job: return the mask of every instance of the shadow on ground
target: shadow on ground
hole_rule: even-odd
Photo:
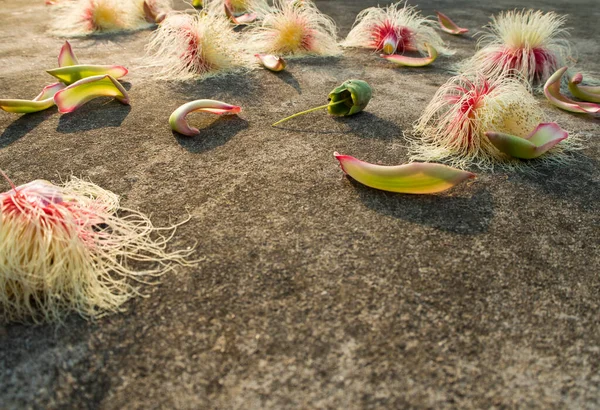
[[[0,148],[3,148],[13,143],[22,138],[38,126],[45,120],[57,112],[56,106],[49,109],[38,112],[22,115],[10,124],[3,132],[0,136]]]
[[[131,111],[131,106],[122,104],[113,99],[102,98],[98,98],[86,104],[72,113],[63,114],[60,118],[57,131],[61,133],[74,133],[96,129],[112,127],[119,127]]]
[[[248,127],[248,121],[237,116],[221,116],[209,125],[205,126],[199,125],[200,134],[192,137],[185,136],[173,131],[173,135],[179,144],[188,151],[194,153],[200,153],[211,150],[217,147],[225,144],[232,138],[242,130]]]
[[[348,178],[358,193],[362,202],[369,208],[385,215],[448,232],[467,235],[473,235],[487,232],[494,215],[494,206],[492,196],[486,189],[471,187],[469,196],[451,196],[445,193],[434,195],[416,195],[392,193],[378,190],[367,187],[350,178]]]

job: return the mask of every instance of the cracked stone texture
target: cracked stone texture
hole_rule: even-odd
[[[450,73],[450,66],[475,52],[475,38],[443,36],[458,53],[423,69],[396,68],[364,49],[347,51],[343,58],[300,59],[290,62],[288,72],[277,74],[261,70],[198,82],[174,83],[152,80],[140,65],[149,32],[71,41],[82,62],[128,65],[131,108],[103,98],[61,117],[54,109],[26,116],[0,112],[0,166],[18,184],[41,178],[57,181],[74,173],[122,195],[124,205],[150,214],[157,226],[191,217],[176,233],[172,249],[196,245],[199,265],[166,275],[159,286],[143,288],[150,297],[130,301],[125,312],[90,323],[73,314],[64,327],[19,325],[0,326],[0,408],[205,409],[511,408],[598,408],[600,401],[599,157],[599,119],[562,112],[537,96],[548,117],[584,140],[576,166],[540,168],[538,175],[504,171],[480,172],[477,181],[436,196],[408,196],[375,191],[344,178],[331,153],[336,150],[373,162],[396,165],[408,159],[403,135]],[[46,35],[47,11],[42,1],[0,0],[0,82],[2,98],[32,98],[52,79],[42,71],[54,67],[62,40]],[[569,14],[568,24],[581,69],[594,73],[600,54],[600,11],[593,0],[534,0],[528,6]],[[371,82],[376,94],[364,113],[339,120],[316,112],[274,129],[269,124],[287,115],[323,103],[329,90],[350,77]],[[220,99],[244,107],[240,117],[190,116],[204,130],[199,137],[185,138],[172,134],[166,119],[176,106],[196,98]],[[523,5],[509,0],[489,2],[420,0],[419,5],[425,15],[440,9],[473,33],[487,23],[491,14]],[[358,11],[376,1],[317,1],[317,5],[338,22],[341,36],[346,36]]]

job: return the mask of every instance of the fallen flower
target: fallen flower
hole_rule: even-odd
[[[118,196],[91,183],[73,177],[62,187],[43,180],[36,180],[17,187],[9,181],[13,189],[0,194],[0,294],[0,323],[30,321],[37,322],[62,322],[69,312],[75,312],[86,318],[95,318],[114,312],[123,311],[123,304],[132,297],[141,293],[136,283],[156,283],[155,278],[174,269],[176,265],[192,266],[196,263],[187,259],[193,251],[165,251],[166,246],[178,225],[168,228],[155,228],[149,218],[142,213],[120,207]]]
[[[291,119],[320,109],[327,108],[329,114],[336,116],[348,116],[353,115],[363,110],[368,104],[372,96],[372,89],[365,81],[353,79],[354,80],[348,80],[330,92],[328,98],[329,102],[327,104],[304,111],[285,118],[271,125],[274,126]]]
[[[536,100],[522,83],[513,78],[505,76],[492,81],[480,76],[474,77],[461,75],[452,78],[439,88],[415,125],[413,135],[408,135],[410,143],[411,159],[422,161],[448,161],[451,165],[461,168],[475,164],[482,168],[491,168],[494,164],[506,161],[506,156],[500,152],[484,134],[488,131],[503,133],[524,137],[530,133],[539,123],[544,122],[544,112]]]
[[[403,66],[412,67],[421,67],[426,66],[434,62],[437,58],[438,54],[434,47],[426,43],[426,46],[429,56],[427,57],[416,58],[403,55],[391,54],[393,55],[382,54],[381,57],[396,64]]]
[[[46,71],[49,74],[55,77],[65,84],[70,85],[84,78],[102,75],[108,75],[116,79],[120,78],[126,75],[128,71],[126,67],[115,65],[69,65]]]
[[[113,97],[123,104],[129,105],[129,98],[127,92],[117,80],[109,75],[101,75],[84,78],[57,92],[54,96],[54,101],[58,108],[60,113],[68,113],[72,112],[92,99],[99,97]]]
[[[220,115],[237,114],[241,112],[241,107],[214,100],[206,99],[197,100],[184,104],[175,110],[171,115],[169,119],[169,124],[174,131],[187,136],[193,136],[198,134],[201,132],[196,128],[190,127],[186,121],[186,117],[189,113],[199,111]]]
[[[461,28],[457,25],[448,17],[444,14],[440,12],[436,11],[441,30],[447,33],[454,35],[460,35],[468,32],[469,30],[466,28]]]
[[[549,101],[554,105],[559,108],[570,112],[592,114],[600,112],[600,105],[592,103],[578,102],[570,99],[560,93],[560,89],[561,79],[564,73],[567,71],[568,67],[562,67],[551,76],[547,81],[544,87],[544,94]]]
[[[475,177],[475,174],[440,164],[430,163],[413,163],[396,166],[385,166],[368,163],[348,155],[344,155],[334,152],[334,156],[339,162],[344,173],[361,183],[372,188],[392,192],[412,194],[430,194],[444,191],[465,180]]]
[[[570,80],[568,86],[571,93],[575,97],[584,101],[596,103],[600,103],[600,86],[586,86],[580,85],[583,80],[583,77],[581,73],[576,73]]]
[[[259,54],[255,54],[255,57],[260,61],[261,65],[271,71],[277,72],[281,71],[285,69],[287,65],[286,61],[281,57],[273,55]]]
[[[492,21],[487,27],[487,32],[481,37],[479,42],[482,47],[474,56],[462,64],[461,71],[466,72],[477,73],[492,80],[505,75],[514,76],[521,80],[530,88],[537,84],[542,84],[560,67],[565,64],[570,54],[570,45],[566,38],[567,31],[563,28],[566,17],[552,12],[545,13],[533,10],[513,11],[502,12],[497,16],[492,17]]]
[[[64,84],[60,82],[45,86],[41,93],[32,100],[8,99],[0,99],[0,109],[8,112],[17,113],[31,113],[41,111],[49,108],[55,105],[54,98],[53,98],[57,92],[65,88]]]
[[[183,80],[193,78],[204,78],[236,70],[249,66],[252,61],[245,51],[244,44],[240,39],[240,35],[233,30],[230,22],[225,16],[215,13],[198,12],[191,15],[173,12],[167,16],[153,33],[147,48],[147,66],[157,69],[154,74],[157,78],[172,80]]]
[[[328,16],[322,13],[312,1],[308,0],[303,1],[301,5],[289,0],[275,0],[272,8],[265,14],[261,16],[262,20],[260,24],[250,29],[247,34],[245,40],[255,52],[287,56],[319,55],[324,56],[339,55],[341,51],[337,42],[337,31],[335,22]]]
[[[433,27],[433,22],[420,14],[416,7],[410,6],[401,1],[384,8],[371,7],[361,11],[357,16],[352,28],[346,39],[341,43],[345,47],[358,47],[369,48],[385,54],[401,54],[407,51],[418,51],[422,54],[428,52],[424,44],[430,44],[441,54],[450,56],[454,52],[449,50],[442,39]]]
[[[487,132],[485,134],[498,150],[513,157],[523,159],[534,159],[545,153],[559,143],[568,137],[568,133],[560,128],[556,123],[541,123],[528,135],[524,137],[520,137],[505,133]]]

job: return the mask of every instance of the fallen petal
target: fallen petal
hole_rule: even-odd
[[[187,115],[192,112],[198,111],[210,113],[218,115],[237,114],[241,112],[241,107],[214,100],[206,99],[197,100],[184,104],[175,110],[171,115],[169,119],[169,124],[174,131],[187,136],[193,136],[198,134],[201,132],[196,128],[190,127],[185,119]]]
[[[542,123],[525,138],[503,133],[489,132],[485,133],[494,146],[502,152],[515,158],[530,159],[536,158],[543,154],[568,137],[568,133],[562,129],[555,123]]]
[[[7,112],[16,113],[31,113],[41,111],[49,108],[53,106],[54,102],[52,99],[40,101],[27,100],[11,99],[0,99],[0,109],[1,109]]]
[[[64,67],[78,65],[78,60],[74,53],[70,44],[67,40],[62,47],[59,53],[58,60],[58,67]]]
[[[438,54],[436,50],[432,45],[426,44],[427,49],[430,57],[425,57],[415,58],[402,55],[395,55],[397,54],[390,55],[382,54],[381,57],[387,60],[402,66],[415,67],[421,67],[426,66],[434,62],[437,58]]]
[[[115,65],[70,65],[72,66],[62,67],[46,71],[48,73],[68,85],[72,84],[84,78],[102,75],[108,75],[116,79],[120,78],[126,75],[128,71],[126,67]]]
[[[450,34],[457,35],[463,34],[469,31],[469,30],[465,28],[461,28],[457,25],[448,17],[444,14],[436,11],[441,30],[445,32]]]
[[[343,171],[358,182],[373,188],[392,192],[412,194],[430,194],[444,191],[465,180],[475,177],[475,174],[440,164],[430,163],[413,163],[396,166],[384,166],[368,163],[347,155],[342,155],[334,151],[335,158],[339,161]]]
[[[570,91],[572,95],[579,99],[590,102],[596,103],[600,103],[600,86],[583,86],[579,84],[583,81],[583,77],[581,73],[576,73],[570,80],[568,86]]]
[[[271,71],[277,72],[281,71],[285,69],[287,65],[286,61],[281,57],[273,55],[259,54],[255,54],[255,56],[260,62],[264,67]]]
[[[567,70],[567,67],[563,67],[556,71],[547,81],[544,87],[544,94],[551,103],[561,109],[576,113],[600,113],[600,105],[591,103],[579,102],[570,99],[560,93],[560,89],[561,79],[563,75]]]
[[[59,82],[54,84],[49,85],[44,88],[41,93],[32,100],[8,99],[0,99],[0,109],[8,112],[17,113],[31,113],[41,111],[49,108],[55,105],[53,97],[59,91],[65,88],[64,84]]]
[[[242,25],[249,24],[253,22],[257,19],[257,13],[247,13],[237,16],[235,16],[229,6],[226,3],[224,6],[226,15],[234,24],[238,25]]]
[[[120,83],[114,78],[109,75],[99,75],[85,78],[74,83],[62,90],[56,93],[54,100],[58,108],[60,113],[67,113],[72,112],[84,104],[93,99],[99,97],[113,97],[125,105],[129,105],[129,98],[126,91]]]

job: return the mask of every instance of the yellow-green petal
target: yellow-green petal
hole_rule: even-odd
[[[72,84],[63,90],[56,93],[54,100],[58,108],[60,113],[68,113],[73,111],[92,99],[99,97],[113,97],[122,103],[128,105],[129,103],[129,98],[126,91],[118,81],[109,75],[101,75],[99,76],[87,77]]]
[[[55,105],[53,97],[60,90],[65,88],[64,84],[59,82],[46,86],[39,95],[32,100],[12,99],[0,99],[0,109],[8,112],[17,113],[31,113],[41,111],[49,108]]]
[[[73,66],[62,67],[46,71],[48,73],[68,85],[72,84],[84,78],[102,75],[109,75],[116,79],[120,78],[126,75],[128,71],[126,67],[115,65],[71,65]]]
[[[440,164],[430,163],[413,163],[395,166],[385,166],[368,163],[348,155],[344,155],[334,152],[334,156],[340,163],[342,171],[357,181],[372,188],[391,192],[413,194],[430,194],[444,191],[463,181],[475,177],[475,174]]]
[[[493,132],[486,132],[485,134],[495,147],[502,152],[515,158],[528,159],[534,159],[545,153],[559,143],[568,137],[568,133],[562,129],[555,123],[541,123],[527,136],[523,138],[509,134]]]
[[[579,102],[572,100],[561,94],[560,89],[561,79],[564,73],[567,71],[568,67],[563,67],[557,71],[546,81],[544,88],[544,94],[549,101],[558,108],[571,112],[578,113],[600,113],[600,105],[592,103]]]
[[[69,42],[65,40],[65,42],[61,49],[59,53],[58,60],[58,66],[61,67],[73,66],[79,64],[77,57],[75,55]]]

